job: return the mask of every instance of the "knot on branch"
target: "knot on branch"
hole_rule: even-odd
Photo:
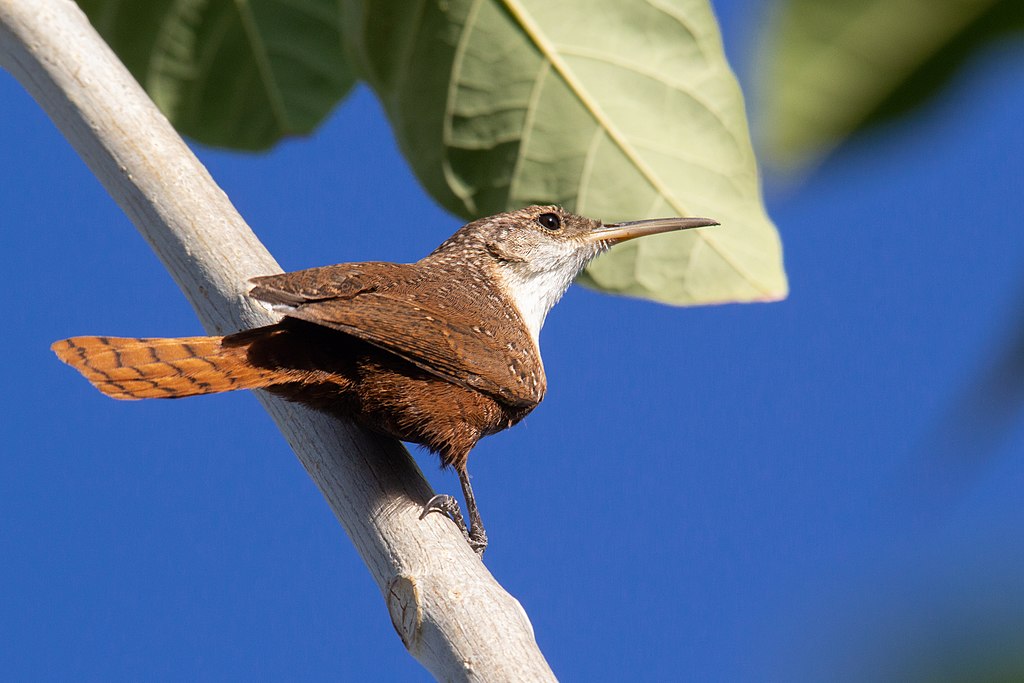
[[[412,652],[418,643],[420,637],[423,618],[420,591],[414,578],[403,575],[398,575],[389,582],[386,599],[389,612],[394,627],[406,648]]]

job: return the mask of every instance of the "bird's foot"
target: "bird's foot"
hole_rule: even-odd
[[[466,523],[460,507],[457,501],[453,496],[445,494],[439,494],[432,497],[424,506],[420,516],[420,520],[433,512],[441,513],[456,523],[470,547],[481,557],[488,544],[486,533],[482,527],[470,528]]]
[[[469,540],[469,533],[459,505],[457,501],[453,496],[445,494],[436,494],[424,505],[420,517],[421,521],[429,514],[433,512],[438,512],[448,517],[457,524],[462,531],[468,542]]]
[[[485,530],[481,527],[477,527],[475,528],[470,528],[467,537],[468,542],[471,548],[482,558],[483,555],[488,545],[488,539]]]

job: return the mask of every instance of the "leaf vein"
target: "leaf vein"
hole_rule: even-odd
[[[283,95],[273,73],[266,46],[263,41],[251,7],[250,0],[235,0],[244,33],[249,40],[258,72],[266,90],[269,105],[282,130],[291,130]]]
[[[639,153],[593,98],[563,58],[556,47],[529,13],[520,0],[502,0],[509,11],[539,50],[552,64],[555,70],[592,116],[652,187],[665,198],[673,210],[684,216],[689,213]],[[708,231],[700,231],[696,238],[704,241],[742,278],[753,288],[765,294],[770,294],[769,290],[753,278],[749,272],[727,252]]]

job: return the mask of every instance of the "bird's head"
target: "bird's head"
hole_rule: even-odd
[[[549,310],[561,297],[578,274],[598,255],[618,243],[648,235],[718,224],[714,220],[702,218],[666,218],[611,224],[571,213],[556,205],[528,207],[480,219],[464,226],[427,258],[459,259],[483,262],[496,283],[514,303],[535,340]]]

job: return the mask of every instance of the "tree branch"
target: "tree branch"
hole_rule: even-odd
[[[0,0],[0,66],[10,71],[37,100],[154,249],[193,306],[205,329],[215,334],[273,322],[268,313],[245,297],[246,279],[281,270],[193,154],[70,0]],[[420,521],[420,510],[432,492],[407,452],[398,443],[261,393],[260,398],[354,543],[384,596],[396,628],[409,651],[439,680],[555,680],[536,644],[529,621],[518,602],[502,589],[471,550],[454,524],[437,514]]]

